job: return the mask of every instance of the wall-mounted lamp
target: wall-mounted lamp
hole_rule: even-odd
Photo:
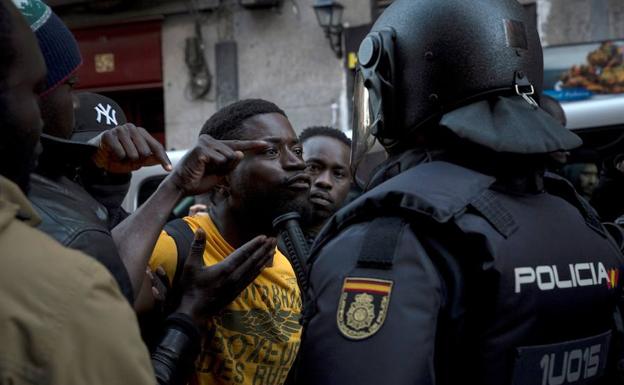
[[[338,58],[342,58],[342,36],[343,28],[342,23],[343,5],[333,0],[315,0],[313,7],[319,24],[325,33],[326,36],[329,40],[331,48],[336,54]]]

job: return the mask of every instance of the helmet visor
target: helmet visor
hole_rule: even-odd
[[[372,133],[374,127],[376,123],[373,116],[369,91],[366,87],[362,74],[359,70],[356,74],[354,90],[353,125],[353,138],[351,152],[351,169],[356,183],[361,187],[365,187],[368,183],[373,166],[366,161],[374,147],[375,152],[379,152],[381,146],[375,146],[376,138]],[[374,157],[379,159],[379,156]]]

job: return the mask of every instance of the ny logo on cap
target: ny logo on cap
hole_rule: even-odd
[[[97,103],[99,104],[94,108],[98,114],[96,119],[98,123],[100,123],[103,115],[106,119],[106,125],[112,125],[116,126],[118,125],[116,117],[116,110],[109,104],[106,105],[106,109],[101,103]]]

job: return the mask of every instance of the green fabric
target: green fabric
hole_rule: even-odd
[[[26,19],[30,26],[33,31],[37,31],[49,18],[51,14],[51,10],[46,4],[39,0],[13,0],[14,3],[19,10]]]

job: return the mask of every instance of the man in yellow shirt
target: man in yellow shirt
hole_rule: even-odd
[[[275,217],[290,211],[307,212],[310,178],[305,173],[305,164],[302,158],[302,147],[284,112],[272,103],[261,100],[243,100],[224,108],[211,117],[202,128],[201,137],[206,134],[219,141],[228,140],[264,141],[265,145],[245,151],[237,165],[221,172],[216,185],[218,200],[210,209],[208,214],[183,218],[184,222],[190,230],[203,229],[208,236],[203,257],[206,266],[220,262],[236,249],[257,235],[269,235],[273,233],[272,222]],[[298,351],[301,331],[299,320],[301,309],[301,299],[293,269],[285,256],[276,250],[272,267],[266,269],[231,303],[222,311],[209,318],[205,325],[201,354],[196,364],[196,384],[217,384],[278,385],[284,383]],[[176,241],[164,230],[156,243],[150,262],[152,270],[162,265],[173,284],[180,263]]]

